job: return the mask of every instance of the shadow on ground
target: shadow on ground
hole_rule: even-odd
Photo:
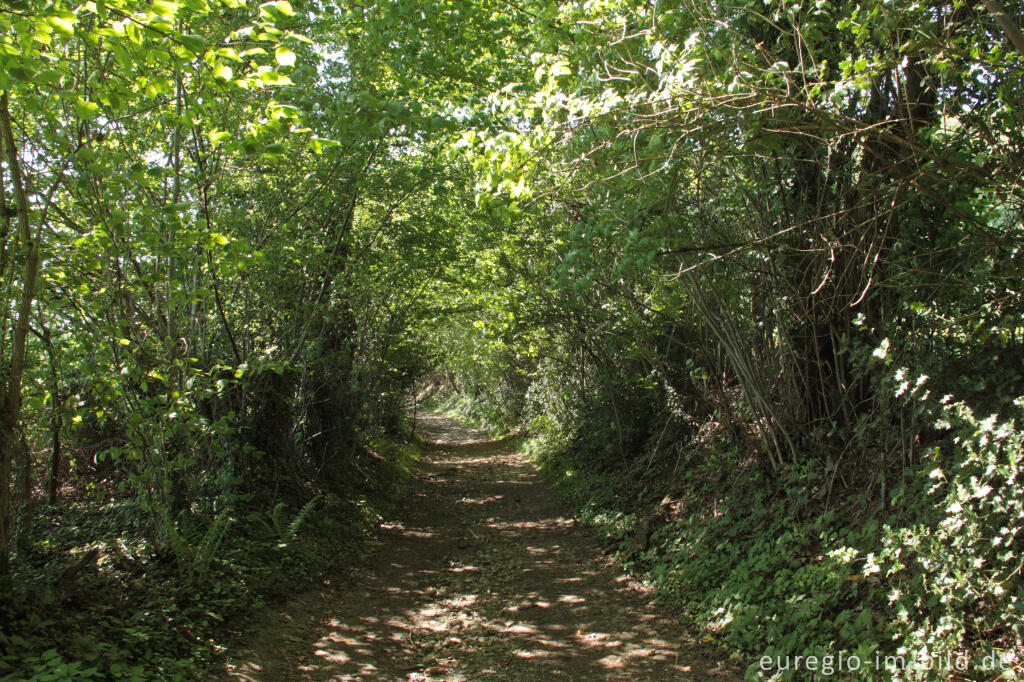
[[[686,636],[675,622],[652,603],[653,594],[619,571],[602,555],[592,535],[569,518],[533,466],[508,442],[489,440],[483,432],[466,429],[438,414],[420,415],[416,428],[431,443],[402,509],[377,535],[374,552],[353,569],[344,583],[303,595],[274,611],[247,646],[230,654],[224,672],[224,680],[517,680],[741,680],[735,666],[721,663],[721,653]]]

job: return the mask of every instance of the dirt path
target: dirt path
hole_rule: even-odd
[[[616,569],[602,554],[591,532],[570,520],[532,465],[508,444],[490,440],[437,414],[421,414],[418,431],[435,445],[426,453],[402,511],[378,532],[375,551],[354,570],[345,585],[327,586],[278,608],[245,649],[234,652],[228,659],[224,680],[506,680],[520,682],[553,678],[572,680],[739,680],[736,666],[720,664],[717,652],[684,636],[673,619],[651,604],[653,595]]]

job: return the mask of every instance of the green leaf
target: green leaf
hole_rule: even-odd
[[[226,81],[231,80],[233,76],[233,72],[232,68],[224,64],[217,64],[213,69],[213,74],[215,78]]]
[[[216,55],[234,62],[243,62],[242,58],[237,52],[234,48],[221,48],[216,51]]]
[[[74,37],[74,25],[77,19],[72,15],[67,15],[63,17],[53,16],[47,17],[46,21],[51,26],[59,33],[67,37]]]
[[[92,120],[98,115],[100,108],[98,104],[86,100],[80,97],[76,97],[75,104],[76,111],[79,117],[85,120]]]
[[[153,11],[160,16],[165,17],[176,17],[179,7],[178,3],[174,2],[171,0],[153,0]]]
[[[261,16],[264,20],[271,19],[275,13],[284,16],[291,16],[295,15],[295,11],[290,3],[286,0],[280,0],[276,2],[268,2],[260,5],[260,12]]]
[[[210,142],[215,145],[226,140],[230,139],[232,137],[231,133],[224,131],[218,130],[214,130],[207,134]]]
[[[180,40],[183,45],[193,53],[200,54],[204,52],[206,48],[206,41],[202,36],[190,34],[181,36]]]
[[[339,147],[341,143],[337,141],[320,137],[312,137],[310,140],[310,146],[313,152],[319,154],[326,148]]]
[[[567,61],[559,61],[552,65],[549,72],[551,76],[556,77],[570,74],[571,72]]]
[[[294,65],[296,61],[296,54],[286,47],[281,46],[276,49],[275,58],[278,64],[289,67]]]
[[[259,74],[259,78],[267,85],[278,86],[289,85],[293,83],[288,76],[272,71],[267,71]]]

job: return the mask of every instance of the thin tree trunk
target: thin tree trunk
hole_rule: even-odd
[[[58,395],[54,394],[51,419],[52,441],[48,485],[48,503],[52,505],[57,503],[60,477],[60,472],[62,453],[62,445],[61,436],[62,422],[61,407]]]
[[[19,420],[21,404],[21,385],[32,304],[35,294],[39,263],[39,241],[41,230],[33,236],[29,221],[30,208],[12,130],[8,96],[5,91],[0,97],[0,133],[13,184],[19,239],[24,256],[21,291],[10,356],[6,366],[8,383],[0,405],[0,578],[8,577],[11,529],[10,478],[13,459],[22,444]]]
[[[1024,35],[1016,24],[1006,12],[998,0],[983,0],[983,4],[988,11],[1003,30],[1007,37],[1019,53],[1024,54]]]
[[[58,501],[58,494],[62,453],[61,433],[63,425],[63,403],[56,351],[53,344],[50,330],[44,327],[41,331],[32,330],[40,340],[44,343],[49,360],[51,385],[51,408],[50,412],[51,424],[51,451],[47,492],[48,504],[53,505]]]

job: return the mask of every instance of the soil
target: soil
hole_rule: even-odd
[[[742,680],[736,663],[726,661],[720,649],[689,636],[667,610],[654,603],[654,592],[614,566],[590,530],[574,522],[532,464],[508,441],[494,441],[436,413],[420,414],[416,429],[430,445],[395,517],[382,524],[372,543],[373,550],[345,571],[345,576],[273,609],[245,645],[231,652],[221,673],[223,680],[357,680],[460,681],[493,680]]]

